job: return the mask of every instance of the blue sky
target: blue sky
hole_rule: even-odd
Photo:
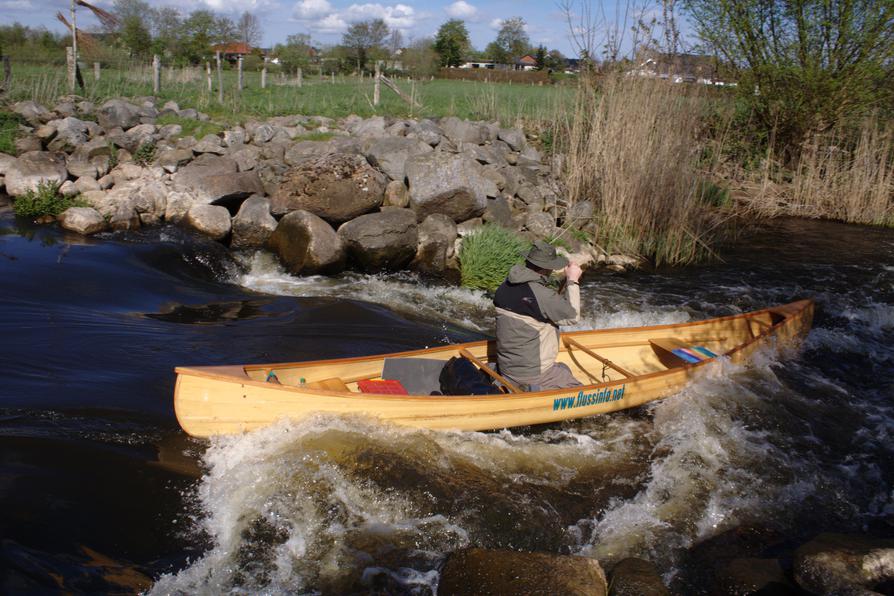
[[[529,35],[534,46],[541,43],[552,49],[558,49],[568,56],[575,55],[568,33],[568,26],[557,4],[553,1],[505,0],[455,0],[444,2],[417,2],[406,0],[393,3],[335,0],[209,0],[194,1],[148,0],[152,6],[172,5],[186,12],[204,7],[235,18],[247,9],[260,19],[264,32],[263,46],[270,46],[283,40],[291,33],[307,33],[319,44],[333,44],[339,41],[343,32],[351,22],[373,18],[383,18],[391,27],[400,29],[406,41],[434,35],[441,24],[449,18],[459,18],[465,21],[475,48],[482,49],[495,38],[502,19],[520,15],[526,20]],[[0,23],[20,22],[32,26],[44,26],[52,30],[63,30],[53,15],[58,10],[67,10],[69,0],[0,0]],[[609,18],[619,2],[607,0],[584,0],[608,13]],[[89,27],[94,22],[85,9],[80,9],[79,23]],[[113,0],[94,0],[94,4],[110,9]]]

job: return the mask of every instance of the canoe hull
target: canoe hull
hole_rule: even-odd
[[[188,434],[199,437],[246,432],[267,426],[283,418],[299,420],[317,413],[370,416],[395,424],[434,429],[485,430],[541,424],[608,413],[637,406],[675,393],[704,372],[713,360],[705,361],[574,388],[506,395],[466,396],[428,396],[378,395],[267,383],[249,375],[259,367],[225,367],[179,368],[175,391],[175,410],[179,423]],[[774,340],[779,347],[796,345],[811,327],[814,307],[812,301],[801,301],[766,311],[775,313],[758,333],[750,332],[750,337],[724,353],[732,362],[741,362],[762,345]],[[483,358],[494,349],[492,342],[473,342],[467,344],[372,357],[277,365],[277,370],[293,367],[326,376],[335,371],[345,376],[349,371],[358,376],[375,374],[385,357],[419,357],[448,359],[463,347]],[[568,335],[622,351],[621,345],[645,345],[638,338],[658,334],[705,333],[713,322],[734,329],[737,316],[689,324],[573,333]]]

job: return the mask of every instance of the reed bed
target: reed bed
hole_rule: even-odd
[[[584,82],[579,87],[573,110],[559,123],[555,135],[561,142],[566,156],[564,172],[569,204],[590,200],[595,206],[595,218],[583,229],[592,233],[595,241],[607,251],[638,255],[652,259],[657,264],[684,264],[698,261],[710,256],[715,226],[703,200],[706,186],[698,182],[707,174],[698,166],[702,148],[700,137],[705,124],[699,89],[612,74],[597,84]]]

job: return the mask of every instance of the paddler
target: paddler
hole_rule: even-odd
[[[528,253],[524,264],[514,266],[506,279],[497,290],[494,299],[496,311],[497,360],[500,373],[521,386],[523,390],[532,391],[570,387],[581,385],[566,364],[556,363],[559,347],[559,326],[576,323],[580,316],[579,280],[582,273],[581,267],[556,253],[556,248],[543,241],[536,241]],[[549,286],[549,278],[553,271],[564,268],[565,280],[563,287],[557,292]]]

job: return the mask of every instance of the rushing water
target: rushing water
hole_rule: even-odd
[[[7,214],[0,216],[0,324],[5,377],[0,399],[0,535],[4,567],[0,591],[150,589],[154,593],[222,592],[431,593],[437,586],[439,566],[448,552],[467,545],[585,554],[608,564],[630,555],[653,560],[677,592],[694,593],[707,589],[705,562],[719,543],[729,552],[758,556],[826,530],[885,532],[894,511],[894,410],[894,231],[818,222],[778,221],[755,229],[724,253],[725,264],[619,275],[594,272],[584,279],[582,328],[672,323],[745,311],[810,296],[819,303],[815,326],[802,351],[779,356],[765,349],[747,367],[722,363],[680,394],[640,409],[544,427],[490,433],[409,431],[361,419],[320,417],[205,443],[184,438],[172,413],[173,366],[310,359],[386,352],[478,338],[491,333],[493,312],[486,295],[427,282],[409,274],[297,278],[284,273],[267,254],[250,254],[232,260],[221,247],[175,229],[87,240],[67,236],[53,227],[27,227]]]

